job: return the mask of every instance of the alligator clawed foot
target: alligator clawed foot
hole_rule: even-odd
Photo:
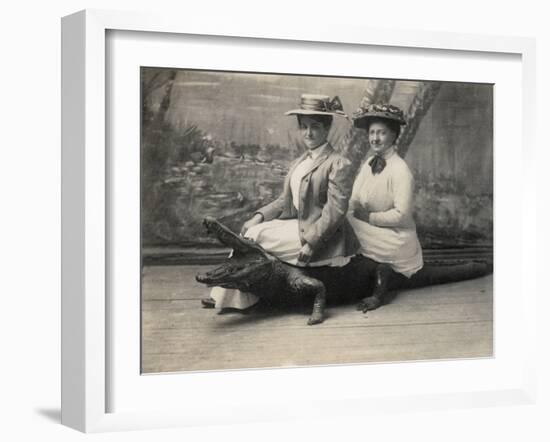
[[[320,314],[313,313],[309,319],[308,320],[307,325],[313,325],[321,323],[324,321],[324,316],[321,312]]]
[[[374,296],[370,296],[370,297],[363,298],[359,304],[357,306],[357,310],[362,311],[364,314],[368,311],[378,309],[376,308],[380,307],[381,303],[380,299]]]
[[[324,296],[317,295],[313,307],[311,315],[307,323],[309,325],[313,325],[318,324],[323,322],[325,318],[324,314],[325,308],[325,300]],[[322,292],[324,295],[324,286]]]

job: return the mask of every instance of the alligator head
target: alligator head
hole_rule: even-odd
[[[206,217],[203,222],[209,233],[215,234],[221,243],[233,249],[231,256],[220,266],[210,271],[196,275],[196,280],[201,283],[211,286],[218,286],[226,288],[238,289],[242,291],[251,291],[256,287],[267,281],[272,273],[273,265],[278,259],[268,254],[262,247],[251,240],[237,235],[225,226],[212,217]]]

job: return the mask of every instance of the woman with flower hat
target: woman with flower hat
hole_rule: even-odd
[[[333,117],[346,117],[339,99],[335,97],[331,100],[329,96],[304,94],[301,98],[300,107],[284,114],[297,116],[299,130],[306,150],[291,166],[279,198],[256,212],[243,226],[241,234],[257,242],[269,253],[290,264],[300,266],[344,266],[356,252],[359,245],[346,218],[349,199],[353,185],[353,168],[351,162],[335,152],[328,139]],[[222,308],[229,307],[243,309],[255,304],[258,299],[255,295],[218,287],[213,287],[210,299],[202,300],[203,306]]]
[[[364,311],[375,309],[383,303],[389,277],[396,273],[408,278],[423,267],[423,257],[413,217],[413,206],[414,178],[407,164],[398,154],[395,143],[405,122],[402,111],[398,107],[388,104],[372,104],[360,109],[353,115],[353,122],[355,127],[367,130],[371,150],[355,181],[349,205],[348,219],[354,230],[361,245],[360,253],[370,261],[375,274],[375,287],[372,296],[364,298],[357,308]]]

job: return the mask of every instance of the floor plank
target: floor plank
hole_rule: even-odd
[[[392,303],[365,315],[356,311],[353,304],[332,306],[327,310],[328,318],[324,323],[312,327],[306,325],[308,310],[301,308],[286,309],[262,307],[246,315],[239,313],[217,314],[215,310],[201,309],[199,299],[207,294],[207,290],[193,279],[196,272],[204,270],[205,266],[157,266],[144,268],[142,291],[142,371],[146,373],[263,367],[315,365],[477,357],[491,357],[493,345],[493,311],[492,276],[461,282],[400,292]]]

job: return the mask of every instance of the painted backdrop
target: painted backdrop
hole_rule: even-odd
[[[301,92],[339,96],[347,113],[351,115],[362,101],[389,102],[402,108],[410,119],[408,139],[402,139],[400,148],[416,179],[416,218],[420,239],[424,248],[492,248],[493,217],[493,85],[299,76],[141,68],[142,110],[141,157],[142,245],[147,249],[174,247],[186,248],[216,246],[215,240],[207,235],[200,222],[205,215],[212,215],[237,230],[255,209],[275,199],[280,193],[289,164],[303,150],[296,133],[296,118],[284,116],[284,112],[297,106]],[[348,121],[337,118],[330,137],[332,143],[359,164],[369,147],[361,131],[354,131]]]

